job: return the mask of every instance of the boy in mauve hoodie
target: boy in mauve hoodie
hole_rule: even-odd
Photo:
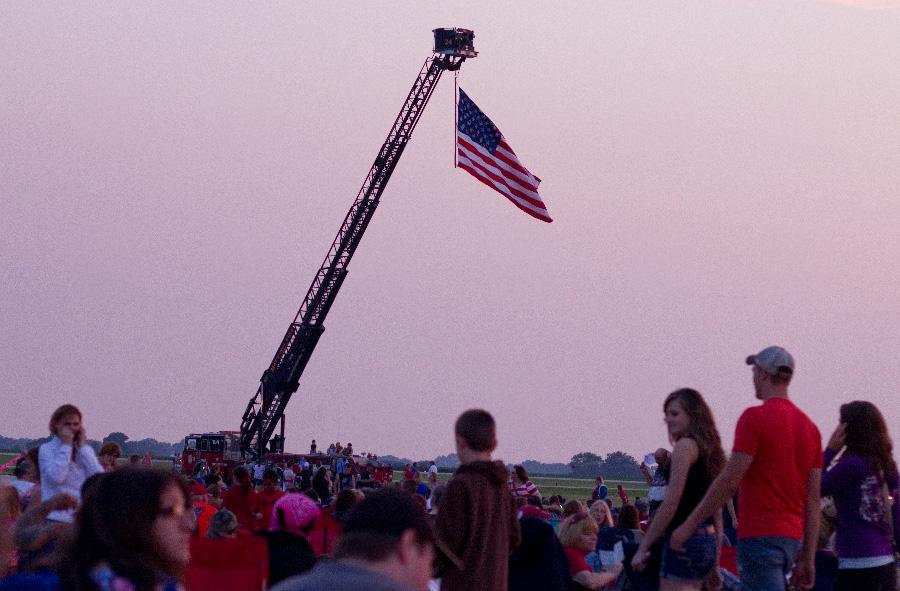
[[[520,531],[513,501],[507,486],[508,471],[502,462],[491,461],[491,455],[497,445],[495,420],[486,410],[474,409],[465,412],[457,419],[455,427],[456,448],[461,464],[447,486],[436,521],[436,531],[440,544],[460,559],[460,564],[447,568],[442,574],[441,591],[456,591],[482,589],[504,591],[508,589],[508,557],[520,542]]]

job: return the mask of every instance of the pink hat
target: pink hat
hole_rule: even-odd
[[[277,531],[282,530],[299,535],[304,535],[304,531],[319,515],[321,511],[317,504],[311,499],[302,493],[288,493],[277,500],[273,506],[269,527],[269,531]],[[279,514],[283,515],[283,524],[279,524]]]

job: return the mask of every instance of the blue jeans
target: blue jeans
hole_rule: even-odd
[[[739,540],[737,547],[737,557],[742,587],[742,591],[784,591],[786,587],[786,577],[793,568],[795,559],[800,547],[800,541],[791,538],[771,536],[773,537],[758,537]]]

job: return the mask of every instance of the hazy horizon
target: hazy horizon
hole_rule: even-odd
[[[798,361],[791,397],[829,437],[841,403],[866,398],[879,406],[896,438],[900,422],[900,2],[839,0],[633,4],[462,3],[416,6],[398,2],[347,7],[273,2],[260,5],[7,4],[0,30],[0,277],[0,386],[4,417],[0,432],[11,437],[42,436],[52,410],[65,401],[81,407],[89,437],[120,430],[135,439],[179,440],[191,432],[235,429],[432,45],[433,27],[471,27],[480,56],[463,64],[458,83],[500,128],[527,168],[542,179],[540,191],[555,223],[534,221],[453,164],[453,74],[444,74],[385,192],[327,320],[325,332],[287,409],[287,449],[303,451],[311,438],[412,458],[453,452],[452,422],[467,407],[484,407],[499,420],[499,459],[566,462],[574,453],[624,451],[637,457],[667,442],[660,406],[667,393],[685,385],[699,389],[711,404],[726,448],[741,410],[755,403],[746,356],[770,344],[784,345]]]

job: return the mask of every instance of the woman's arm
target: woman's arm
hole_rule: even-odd
[[[615,582],[623,568],[621,563],[617,563],[610,566],[608,570],[600,572],[580,571],[573,576],[573,581],[592,590],[600,590],[606,585]]]
[[[97,457],[93,449],[88,445],[84,444],[79,449],[77,457],[77,461],[83,466],[88,477],[99,473],[105,472]]]
[[[649,555],[649,549],[662,535],[673,519],[681,499],[686,483],[688,473],[690,468],[697,460],[699,456],[699,448],[693,439],[684,437],[676,443],[672,453],[670,478],[666,494],[639,546],[632,562],[633,566],[642,568]]]
[[[640,470],[644,478],[647,485],[650,486],[652,485],[652,477],[646,464],[643,461],[640,465]]]

